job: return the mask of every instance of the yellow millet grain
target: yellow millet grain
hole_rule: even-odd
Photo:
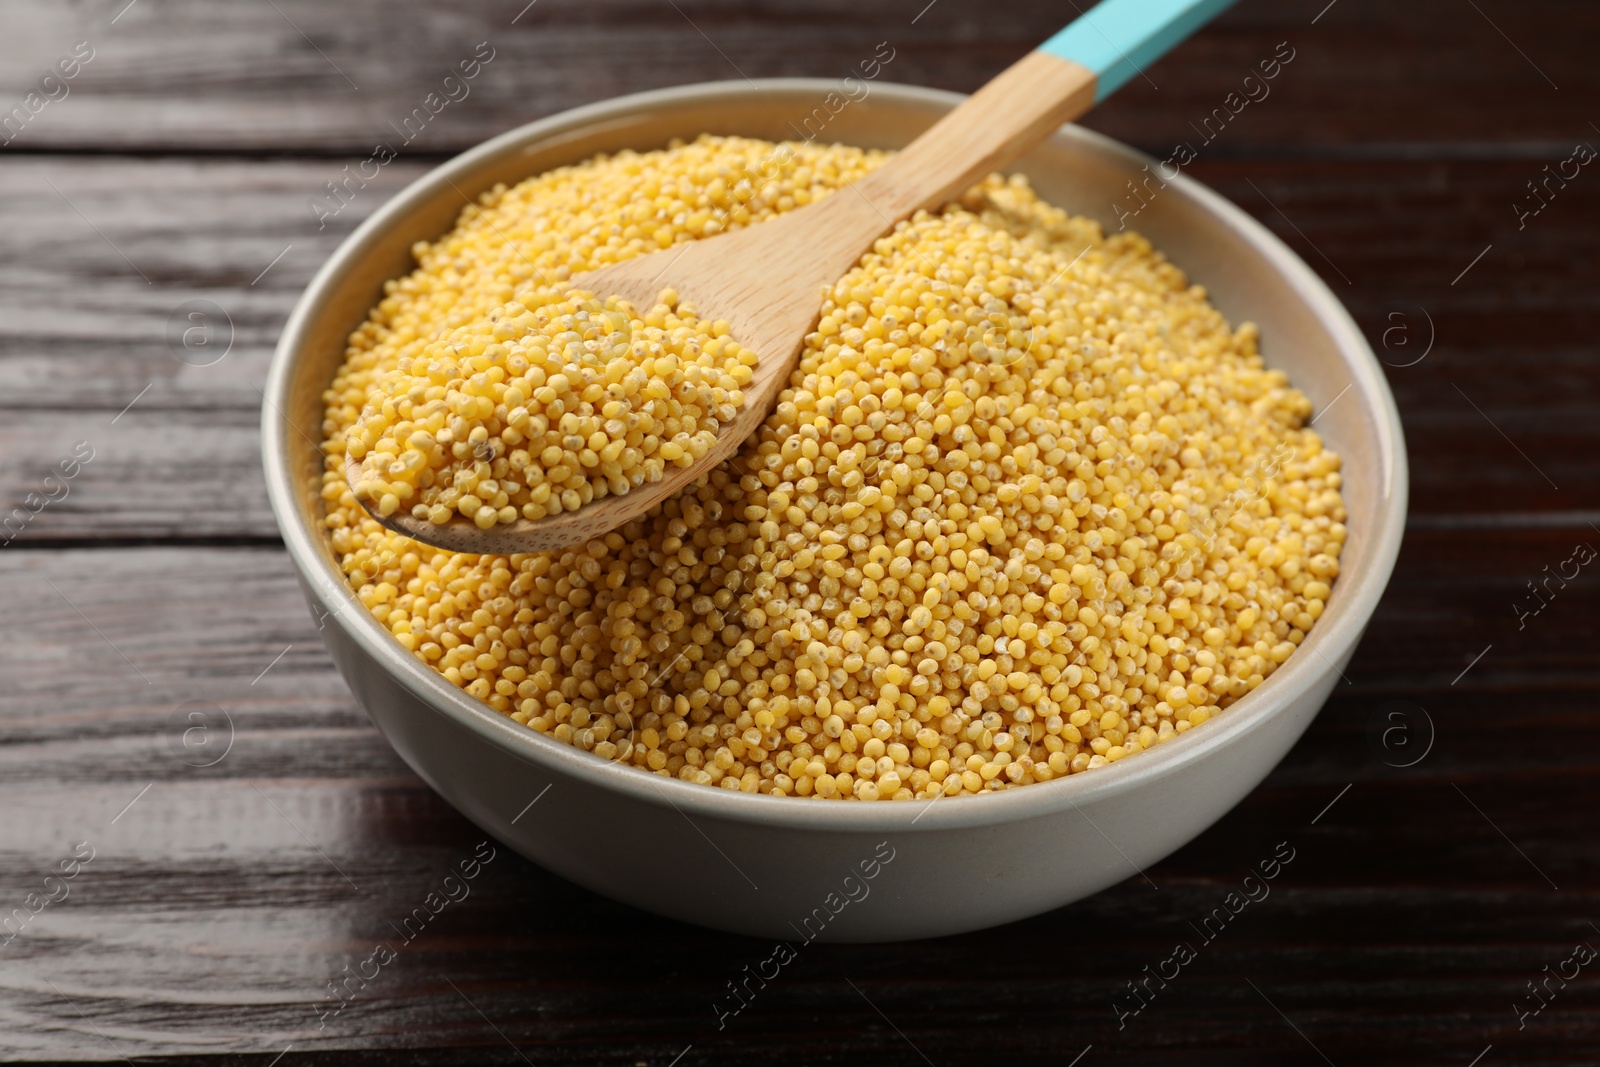
[[[1338,459],[1306,425],[1310,403],[1259,359],[1253,325],[1232,330],[1199,289],[1134,233],[1111,235],[1038,199],[1023,180],[990,178],[950,207],[903,222],[832,289],[777,409],[735,458],[630,525],[574,551],[504,557],[442,553],[389,533],[364,514],[342,478],[344,436],[385,370],[370,354],[377,343],[397,350],[471,319],[418,274],[397,284],[358,336],[327,400],[325,499],[330,540],[361,600],[400,642],[453,683],[519,722],[605,758],[691,781],[750,792],[861,800],[929,798],[995,790],[1098,768],[1188,731],[1258,685],[1300,644],[1328,601],[1346,534]],[[576,270],[797,205],[842,185],[878,160],[850,149],[705,138],[685,147],[566,168],[616,196],[540,250],[539,268]],[[488,211],[507,232],[538,206],[497,191],[462,219],[465,227]],[[761,206],[707,228],[717,211],[744,200]],[[456,277],[480,270],[459,256]]]
[[[736,415],[757,357],[730,338],[726,322],[702,323],[671,289],[663,291],[660,304],[640,315],[626,302],[581,291],[537,289],[445,334],[413,359],[388,354],[382,341],[372,346],[380,366],[396,358],[400,367],[380,377],[355,425],[345,431],[346,453],[362,462],[355,495],[385,516],[408,504],[414,517],[441,524],[459,514],[485,529],[520,519],[537,520],[662,478],[668,465],[688,467],[714,447],[719,426]]]

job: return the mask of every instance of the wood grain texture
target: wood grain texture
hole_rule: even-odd
[[[0,409],[40,408],[105,411],[109,419],[137,398],[137,410],[259,409],[261,384],[279,330],[312,274],[359,221],[426,169],[423,163],[393,161],[338,213],[322,221],[307,206],[327,182],[339,178],[342,164],[329,160],[271,161],[70,156],[0,158],[0,228],[7,253],[0,272]],[[207,331],[183,335],[197,324],[183,310],[197,300],[213,304]]]
[[[998,9],[977,3],[834,0],[538,0],[467,0],[447,5],[394,5],[375,0],[275,0],[274,4],[217,4],[199,0],[142,0],[120,16],[128,0],[7,0],[7,33],[0,43],[0,101],[19,102],[51,65],[81,39],[97,50],[62,102],[46,105],[11,147],[28,151],[309,152],[363,157],[484,41],[496,52],[463,99],[444,108],[407,150],[451,154],[518,123],[611,96],[698,81],[784,76],[843,77],[885,41],[896,51],[879,78],[971,92],[1069,22],[1077,9],[1047,0],[1027,0]],[[1584,0],[1538,2],[1418,0],[1396,5],[1367,0],[1256,2],[1241,3],[1099,108],[1090,125],[1135,144],[1162,148],[1184,137],[1284,40],[1299,53],[1262,102],[1246,109],[1218,147],[1234,154],[1420,155],[1469,153],[1530,156],[1584,134],[1600,75],[1576,43],[1600,34],[1600,11]]]
[[[25,159],[0,169],[0,226],[26,253],[0,268],[0,443],[0,523],[80,439],[101,450],[60,506],[45,508],[17,538],[22,543],[141,538],[277,537],[260,482],[256,423],[261,383],[277,332],[301,290],[341,236],[421,168],[393,171],[320,232],[303,199],[328,172],[327,162],[125,160],[96,158]],[[1600,422],[1592,340],[1600,324],[1600,301],[1582,280],[1600,271],[1600,182],[1574,182],[1519,231],[1512,205],[1535,168],[1520,161],[1242,161],[1199,159],[1188,170],[1277,231],[1343,298],[1381,359],[1400,406],[1413,468],[1412,523],[1600,525],[1600,504],[1581,490],[1600,480],[1600,451],[1572,445],[1573,428]],[[167,337],[174,311],[194,299],[211,300],[233,324],[233,349],[209,366]],[[163,264],[159,285],[147,285],[77,211],[127,253]],[[197,439],[209,448],[207,463],[187,466],[185,486],[171,481]],[[72,279],[93,277],[100,299],[85,304]],[[285,245],[289,252],[251,285]]]
[[[1592,600],[1558,599],[1522,633],[1472,614],[1516,586],[1509,575],[1487,590],[1456,580],[1471,571],[1532,572],[1571,549],[1565,532],[1541,532],[1496,545],[1469,533],[1428,534],[1408,546],[1397,581],[1341,691],[1284,765],[1222,824],[1148,873],[1077,905],[1002,930],[907,946],[814,947],[722,1031],[710,1004],[769,944],[660,921],[589,895],[504,852],[334,1020],[317,1029],[326,981],[363,959],[481,838],[405,769],[355,707],[325,657],[286,560],[274,550],[144,548],[0,553],[0,581],[30,602],[30,625],[8,644],[0,665],[14,685],[0,696],[0,795],[9,825],[0,843],[0,900],[20,902],[80,840],[96,850],[65,899],[44,909],[0,955],[7,1052],[14,1056],[114,1058],[79,1008],[126,1054],[468,1046],[487,1058],[508,1050],[477,1009],[537,1063],[664,1062],[693,1042],[701,1062],[750,1062],[788,1054],[815,1063],[845,1052],[909,1063],[900,1039],[844,979],[853,982],[937,1063],[991,1063],[998,1028],[1017,1057],[1070,1056],[1091,1042],[1133,1062],[1228,1062],[1226,1049],[1255,1049],[1242,1062],[1300,1062],[1301,1041],[1247,985],[1252,980],[1337,1062],[1405,1063],[1444,1049],[1470,1056],[1491,1041],[1524,1051],[1557,1050],[1600,1023],[1600,996],[1578,985],[1523,1035],[1507,1005],[1519,984],[1584,937],[1600,843],[1549,818],[1552,810],[1595,802],[1600,741],[1584,682]],[[1297,853],[1271,893],[1207,946],[1189,930],[1283,840]],[[1432,715],[1433,747],[1415,767],[1391,768],[1370,720],[1390,700],[1410,700]],[[1195,942],[1201,958],[1121,1033],[1110,1000],[1180,940]],[[232,746],[213,766],[193,767],[174,754],[176,708],[210,708],[217,744],[231,727]],[[1448,683],[1478,641],[1497,645],[1456,687]],[[85,680],[65,691],[52,682],[71,661]],[[72,604],[93,611],[101,634],[85,633]]]
[[[903,946],[811,946],[721,1030],[712,1003],[772,946],[654,919],[578,889],[503,851],[346,1009],[317,1029],[327,982],[361,962],[482,838],[401,764],[352,700],[325,653],[265,507],[255,451],[256,385],[292,301],[343,232],[435,158],[529,118],[636,88],[750,74],[839,75],[885,39],[898,50],[881,77],[971,90],[1066,21],[1060,4],[696,2],[542,0],[511,25],[524,4],[88,2],[9,1],[0,14],[0,111],[78,39],[92,39],[97,57],[0,157],[0,501],[12,509],[80,439],[97,454],[0,554],[0,921],[83,841],[97,850],[69,888],[0,949],[0,1060],[236,1064],[472,1064],[1006,1063],[1188,1065],[1372,1064],[1591,1065],[1600,1047],[1600,978],[1587,968],[1522,1025],[1513,1006],[1581,941],[1600,946],[1600,846],[1590,816],[1600,798],[1596,576],[1588,567],[1531,615],[1529,589],[1586,542],[1600,547],[1596,261],[1600,180],[1587,168],[1520,227],[1513,205],[1590,130],[1600,10],[1579,0],[1245,2],[1096,111],[1091,124],[1164,157],[1282,40],[1297,56],[1185,169],[1264,220],[1330,282],[1380,354],[1402,410],[1414,474],[1412,516],[1394,581],[1341,685],[1316,723],[1266,783],[1207,833],[1148,872],[1076,905],[994,931]],[[363,195],[320,231],[305,202],[484,39],[498,51],[476,80]],[[178,361],[164,333],[174,307],[209,298],[234,321],[234,349],[211,367]],[[1214,942],[1202,943],[1196,924],[1284,840],[1297,858]],[[1186,940],[1198,957],[1120,1029],[1113,1001]],[[180,743],[196,709],[227,754],[209,767]]]

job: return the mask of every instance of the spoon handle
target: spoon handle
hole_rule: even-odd
[[[882,216],[896,218],[944,203],[990,173],[1013,162],[1059,126],[1079,116],[1136,75],[1234,0],[1104,0],[988,83],[903,150],[895,159],[856,185]]]
[[[1143,70],[1235,1],[1231,0],[1105,0],[1039,46],[1037,51],[1078,64],[1094,72],[1096,76],[1095,104],[1099,102],[1135,76],[1145,76]]]

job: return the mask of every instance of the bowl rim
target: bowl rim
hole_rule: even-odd
[[[1266,227],[1214,191],[1184,173],[1166,180],[1242,238],[1297,291],[1332,339],[1352,376],[1352,388],[1373,419],[1384,489],[1370,532],[1373,542],[1362,573],[1340,576],[1334,595],[1345,599],[1340,612],[1314,626],[1302,646],[1315,655],[1293,655],[1258,687],[1198,729],[1094,774],[1076,774],[970,799],[922,822],[931,803],[836,803],[747,793],[682,781],[604,759],[521,725],[465,693],[405,650],[365,609],[325,552],[320,525],[301,513],[287,450],[290,433],[302,433],[285,414],[294,364],[320,306],[342,275],[365,255],[382,232],[436,193],[487,163],[525,147],[665,104],[713,103],[765,94],[813,97],[836,88],[829,78],[775,78],[701,83],[631,94],[564,111],[511,129],[432,168],[382,205],[343,241],[310,281],[286,323],[271,360],[262,406],[262,450],[269,499],[287,548],[309,597],[321,602],[324,626],[330,622],[411,695],[478,738],[551,775],[568,775],[643,804],[719,821],[848,833],[917,832],[979,827],[1045,817],[1086,804],[1104,802],[1168,778],[1268,724],[1352,653],[1381,597],[1398,554],[1406,516],[1408,472],[1401,424],[1392,394],[1369,344],[1345,308],[1306,263]],[[1067,124],[1051,137],[1077,140],[1124,161],[1132,173],[1157,160],[1105,135]],[[882,81],[872,91],[900,104],[954,107],[965,94]]]

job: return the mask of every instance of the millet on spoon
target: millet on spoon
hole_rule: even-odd
[[[760,224],[668,248],[573,277],[566,288],[618,297],[644,309],[654,305],[663,289],[672,288],[706,321],[725,320],[735,341],[759,355],[738,414],[720,427],[715,445],[689,467],[669,467],[660,479],[538,520],[520,519],[485,529],[459,514],[441,525],[403,511],[374,518],[389,529],[426,544],[469,554],[505,554],[552,551],[589,542],[640,516],[727,459],[761,426],[796,366],[804,339],[816,323],[825,293],[888,231],[918,210],[940,207],[991,173],[1017,160],[1060,126],[1082,114],[1228,5],[1233,0],[1105,0],[985,85],[872,173],[824,198]],[[346,457],[346,478],[353,487],[359,479],[360,461]]]

